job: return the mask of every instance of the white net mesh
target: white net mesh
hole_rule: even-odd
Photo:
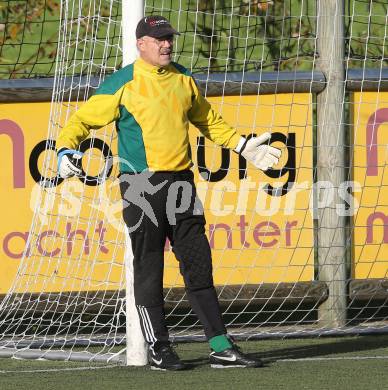
[[[205,1],[151,0],[145,2],[145,14],[164,14],[182,34],[176,40],[175,60],[192,71],[203,92],[228,122],[246,136],[268,131],[272,133],[272,143],[283,150],[283,157],[274,169],[264,173],[247,166],[243,159],[204,140],[193,127],[190,132],[198,191],[203,201],[214,266],[214,277],[225,319],[230,332],[245,338],[385,330],[386,324],[387,220],[386,185],[388,178],[385,172],[388,150],[383,140],[388,97],[384,92],[387,6],[382,2],[352,0],[336,11],[345,20],[345,40],[346,78],[338,80],[343,91],[340,123],[329,120],[326,126],[344,130],[345,137],[321,138],[317,132],[317,108],[315,94],[327,87],[326,80],[336,80],[335,74],[320,74],[319,64],[332,58],[318,58],[317,27],[321,14],[314,1]],[[14,283],[1,305],[0,324],[0,351],[2,355],[120,361],[125,345],[125,308],[125,277],[124,262],[125,232],[121,214],[115,129],[113,125],[93,132],[93,137],[82,143],[84,178],[61,181],[56,176],[56,160],[53,140],[47,143],[44,161],[40,163],[41,180],[31,193],[35,212],[27,247]],[[61,20],[54,90],[48,138],[54,140],[70,116],[93,92],[107,75],[121,67],[121,1],[62,1]],[[346,239],[339,244],[345,256],[335,261],[319,247],[325,213],[337,208],[331,197],[333,192],[342,191],[340,209],[348,210],[354,204],[347,188],[336,182],[323,185],[319,163],[323,151],[340,148],[345,162],[332,166],[341,170],[344,179],[361,183],[355,189],[355,214],[348,213],[330,225],[335,238],[338,230]],[[203,338],[202,330],[186,299],[178,265],[167,243],[165,254],[165,297],[168,323],[173,338]],[[339,105],[335,97],[327,94],[323,109]],[[327,279],[329,265],[333,276]],[[362,92],[349,92],[351,87]]]
[[[123,226],[119,213],[117,220],[108,221],[114,214],[109,210],[119,199],[117,189],[110,186],[118,174],[115,167],[107,165],[116,136],[113,125],[98,131],[93,138],[82,144],[87,157],[84,161],[85,179],[63,182],[56,175],[55,139],[67,120],[98,86],[107,73],[111,73],[120,66],[122,53],[120,41],[121,33],[121,1],[63,1],[61,9],[61,21],[52,107],[44,161],[39,161],[38,183],[32,191],[31,203],[36,209],[28,241],[27,249],[13,286],[2,303],[1,319],[3,347],[19,349],[17,353],[34,348],[33,356],[68,358],[70,352],[75,358],[79,354],[84,359],[111,360],[120,355],[120,343],[125,349],[125,315],[123,251],[125,237],[122,232]],[[107,173],[112,178],[105,181],[98,177]]]

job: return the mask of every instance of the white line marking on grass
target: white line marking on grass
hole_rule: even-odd
[[[28,370],[0,370],[0,374],[15,373],[35,373],[40,372],[38,373],[46,372],[50,372],[71,371],[92,370],[94,370],[119,367],[118,365],[111,365],[107,366],[99,366],[93,367],[95,366],[87,367],[59,368],[46,369]]]
[[[354,356],[352,357],[327,357],[309,358],[305,358],[285,359],[280,359],[275,361],[280,362],[289,362],[308,361],[327,361],[334,360],[332,361],[341,360],[358,360],[379,359],[383,359],[387,360],[388,356]]]

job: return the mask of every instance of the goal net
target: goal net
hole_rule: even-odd
[[[206,229],[212,251],[215,283],[228,331],[240,339],[378,332],[387,331],[388,212],[386,128],[388,124],[385,65],[387,6],[382,2],[353,0],[329,13],[329,2],[305,0],[269,1],[146,0],[144,6],[144,15],[163,14],[182,35],[176,38],[174,59],[192,72],[202,92],[226,121],[247,137],[267,131],[272,134],[271,143],[284,152],[275,168],[265,172],[256,170],[235,154],[211,144],[193,126],[189,129],[198,194],[203,203],[207,222]],[[118,185],[119,165],[114,124],[94,131],[81,145],[83,177],[63,180],[57,176],[55,139],[71,115],[93,94],[104,79],[123,65],[122,22],[122,0],[62,0],[58,9],[59,30],[53,93],[47,140],[37,163],[37,184],[31,191],[31,204],[35,211],[25,250],[12,286],[0,305],[0,356],[118,362],[125,362],[126,328],[138,320],[127,315],[125,250],[128,243],[126,229],[121,217],[122,204]],[[177,261],[166,241],[164,287],[167,320],[172,340],[204,340],[203,331],[187,300]]]

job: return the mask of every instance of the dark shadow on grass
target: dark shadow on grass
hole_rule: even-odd
[[[188,365],[189,369],[193,369],[197,367],[205,366],[209,365],[209,361],[208,357],[206,357],[202,356],[194,359],[182,359],[183,362]]]
[[[209,359],[204,357],[193,359],[188,359],[182,360],[184,363],[188,365],[188,369],[197,369],[201,367],[210,367]],[[263,359],[264,368],[270,364],[274,361],[272,360]],[[247,354],[248,356],[252,357],[261,358],[263,357],[255,354]],[[250,368],[253,369],[259,369],[257,368]],[[217,368],[212,368],[215,369]]]
[[[328,343],[323,340],[321,344],[317,344],[316,340],[310,345],[302,345],[304,346],[286,348],[257,353],[250,354],[250,356],[263,359],[267,364],[282,359],[293,359],[310,358],[324,356],[341,354],[353,352],[360,352],[383,348],[384,346],[388,346],[388,336],[360,336],[356,338],[344,340],[344,339],[339,338],[332,342]],[[387,357],[388,355],[388,348],[387,350]]]
[[[275,349],[254,353],[246,353],[250,358],[262,359],[264,363],[264,367],[267,367],[278,360],[287,359],[298,359],[319,357],[326,356],[334,356],[338,354],[344,354],[354,352],[359,352],[370,351],[387,347],[387,357],[388,355],[388,335],[380,336],[360,336],[349,339],[345,339],[340,337],[333,339],[329,343],[324,339],[318,340],[315,338],[311,340],[311,344],[308,344],[308,339],[303,340],[304,346],[296,346],[285,348]],[[209,367],[209,362],[208,355],[202,355],[195,358],[189,359],[183,359],[184,363],[188,365],[190,369],[196,369],[204,367]],[[245,350],[243,341],[239,345]],[[290,343],[288,339],[285,343]]]
[[[204,355],[201,356],[196,358],[190,359],[182,359],[182,360],[188,367],[188,369],[193,369],[201,367],[210,367],[210,364],[208,356],[202,356]],[[253,358],[257,358],[263,360],[264,366],[266,366],[273,361],[268,361],[266,358],[264,362],[263,356],[258,354],[252,353],[247,353],[246,355]]]

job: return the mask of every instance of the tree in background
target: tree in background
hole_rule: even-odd
[[[315,48],[316,0],[243,0],[239,1],[225,0],[148,0],[159,13],[162,8],[164,13],[176,26],[178,14],[180,30],[183,34],[179,39],[176,49],[178,61],[197,72],[258,71],[312,70],[317,54]],[[0,1],[0,78],[26,78],[50,76],[54,73],[60,13],[61,0],[20,0]],[[347,67],[351,68],[388,66],[388,41],[386,37],[386,16],[388,12],[388,6],[384,0],[345,0],[345,30]],[[120,21],[120,1],[114,2],[113,15],[108,0],[83,0],[82,5],[85,15],[92,14],[83,21],[79,34],[94,40],[93,29],[99,20],[108,17]],[[119,42],[119,27],[109,38],[112,44]],[[100,39],[104,39],[105,31],[99,26]],[[88,53],[77,53],[75,48],[74,56],[87,56]],[[79,6],[78,0],[69,5]]]
[[[277,70],[311,69],[314,57],[314,43],[315,37],[314,22],[311,18],[315,11],[311,1],[299,0],[289,0],[285,1],[275,0],[249,1],[233,2],[229,0],[223,0],[217,1],[215,10],[215,2],[200,0],[199,5],[200,14],[199,21],[199,38],[202,44],[199,49],[202,56],[209,59],[210,68],[214,71],[222,71],[226,68],[231,71],[254,70]],[[229,31],[233,32],[227,42],[222,37],[229,35]]]
[[[30,77],[34,73],[44,75],[52,72],[56,54],[57,41],[59,17],[59,9],[60,5],[58,0],[30,0],[26,1],[0,1],[0,78]]]

